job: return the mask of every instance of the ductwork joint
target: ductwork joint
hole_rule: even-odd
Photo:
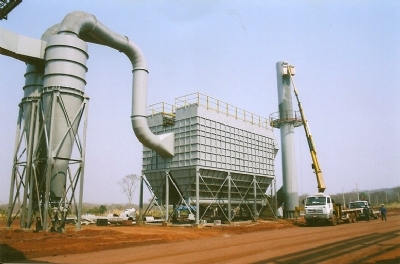
[[[144,68],[134,68],[132,71],[132,74],[135,70],[136,71],[142,70],[148,73],[150,72],[146,69]]]

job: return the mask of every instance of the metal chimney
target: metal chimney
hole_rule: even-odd
[[[277,62],[276,64],[279,112],[278,115],[271,115],[271,124],[273,127],[280,128],[281,142],[283,187],[284,197],[284,204],[283,213],[284,218],[294,218],[295,208],[299,206],[298,195],[297,176],[295,154],[295,145],[294,128],[302,124],[301,117],[297,112],[293,110],[290,74],[294,75],[294,67],[285,62]],[[291,69],[289,72],[288,66]]]

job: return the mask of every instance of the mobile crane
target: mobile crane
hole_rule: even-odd
[[[334,200],[328,195],[324,194],[326,187],[321,169],[318,160],[315,145],[308,126],[308,123],[305,117],[304,111],[299,98],[298,92],[295,85],[292,72],[293,66],[287,65],[287,69],[291,80],[298,105],[308,144],[312,160],[312,167],[316,175],[318,191],[315,195],[308,196],[305,201],[304,211],[305,215],[304,216],[308,225],[313,225],[317,222],[327,222],[333,225],[339,224],[341,220],[350,223],[356,222],[362,214],[362,208],[356,208],[344,209],[340,203],[334,203]]]
[[[304,111],[300,102],[298,92],[297,90],[292,76],[293,76],[291,69],[293,68],[290,66],[288,66],[289,75],[291,80],[298,105],[302,121],[306,136],[311,156],[312,160],[312,167],[316,175],[319,193],[323,193],[325,191],[326,187],[324,181],[323,175],[318,161],[317,154],[314,142],[308,126],[308,123],[305,117]]]

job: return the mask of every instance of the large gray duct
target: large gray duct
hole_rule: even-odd
[[[94,16],[83,12],[74,12],[67,15],[61,23],[57,35],[49,36],[45,54],[45,72],[43,86],[42,98],[44,115],[52,115],[45,124],[50,132],[49,143],[51,155],[50,161],[53,166],[51,174],[51,197],[62,197],[65,186],[68,164],[68,160],[71,155],[75,135],[79,125],[80,119],[76,119],[84,99],[85,75],[87,71],[86,62],[88,57],[86,41],[111,47],[125,54],[131,61],[133,68],[132,103],[132,113],[131,117],[133,130],[141,143],[147,147],[154,150],[163,157],[172,157],[174,153],[174,137],[173,133],[156,136],[150,130],[147,123],[147,67],[145,59],[139,48],[126,37],[113,32],[97,21]],[[62,95],[63,106],[54,102],[54,92]],[[56,160],[51,159],[57,156]]]
[[[174,134],[170,133],[161,135],[154,135],[150,130],[147,123],[147,75],[148,73],[146,60],[140,49],[126,37],[113,32],[99,22],[94,15],[83,12],[72,12],[65,17],[61,24],[58,34],[73,35],[81,38],[86,41],[103,45],[108,46],[124,53],[131,61],[133,68],[132,103],[132,110],[131,119],[134,132],[140,142],[145,146],[156,151],[160,155],[165,158],[174,156]]]
[[[154,135],[150,130],[147,123],[147,65],[144,57],[140,49],[126,37],[113,32],[99,22],[93,15],[83,12],[76,11],[67,15],[62,22],[57,34],[60,35],[70,35],[81,38],[82,40],[111,47],[125,54],[131,61],[133,68],[132,101],[132,112],[131,117],[133,130],[139,141],[145,146],[155,151],[161,156],[165,158],[174,156],[174,137],[173,133],[169,133],[160,135]],[[47,39],[41,41],[34,39],[28,38],[0,28],[0,54],[12,57],[34,65],[42,65],[44,58],[44,49]],[[75,58],[65,58],[65,63],[69,60]],[[67,46],[68,44],[61,43],[60,46]],[[57,85],[66,86],[61,83]]]

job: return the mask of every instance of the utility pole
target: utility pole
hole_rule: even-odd
[[[359,195],[359,193],[358,184],[356,183],[357,199],[359,201],[360,200]]]
[[[342,189],[343,203],[344,206],[346,206],[345,198],[344,193],[344,189]]]

